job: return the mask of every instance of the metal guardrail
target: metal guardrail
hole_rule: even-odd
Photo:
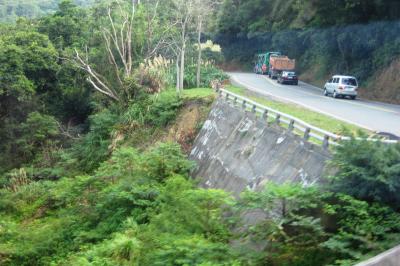
[[[223,89],[216,89],[220,97],[224,97],[226,101],[232,101],[234,105],[241,104],[241,107],[245,110],[251,110],[251,112],[260,114],[265,121],[272,118],[276,124],[283,124],[287,125],[288,130],[300,134],[307,141],[314,139],[319,143],[322,143],[323,148],[328,148],[329,145],[338,146],[340,141],[347,141],[352,139],[351,137],[338,135],[311,125],[297,118],[260,104],[244,97]],[[376,141],[391,144],[400,143],[396,140],[390,140],[371,138],[364,139],[360,138],[355,138],[359,140]]]

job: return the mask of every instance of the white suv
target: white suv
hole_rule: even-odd
[[[357,98],[358,83],[356,78],[351,76],[347,76],[335,75],[328,81],[327,82],[324,87],[324,94],[325,96],[332,95],[334,98],[343,97],[349,96],[353,100]]]

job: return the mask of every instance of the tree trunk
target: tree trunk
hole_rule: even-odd
[[[197,88],[199,88],[201,83],[201,67],[202,55],[201,42],[202,24],[202,18],[200,15],[199,19],[198,32],[198,56],[197,67],[196,84]]]
[[[181,51],[180,66],[180,77],[179,88],[181,91],[183,90],[184,80],[185,59],[186,45],[186,33],[185,29],[186,25],[184,25],[182,32],[182,47],[180,53]]]
[[[180,54],[178,54],[176,58],[176,91],[179,96],[180,94],[180,69],[179,62]]]
[[[184,46],[181,52],[180,69],[180,80],[179,87],[182,92],[184,85],[184,76],[185,60],[185,49]]]

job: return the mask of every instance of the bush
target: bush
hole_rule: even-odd
[[[182,99],[180,99],[174,91],[166,91],[154,96],[141,99],[141,100],[131,105],[122,117],[123,124],[132,124],[147,125],[159,127],[164,127],[171,121],[175,118],[178,110],[182,105]]]
[[[146,113],[145,118],[147,124],[160,127],[162,126],[166,126],[170,121],[174,120],[177,114],[177,110],[182,106],[182,100],[177,96],[175,92],[171,91],[167,91],[160,94],[153,99],[153,101],[148,108],[148,112]]]
[[[207,63],[208,64],[203,64],[201,68],[201,80],[200,87],[210,87],[210,85],[211,81],[216,80],[222,81],[228,78],[228,77],[222,70],[211,64]],[[194,65],[188,65],[186,69],[185,68],[185,73],[184,84],[186,88],[194,88],[197,86],[196,81],[197,69],[197,65],[193,64]]]
[[[400,145],[389,145],[379,142],[361,141],[354,140],[344,143],[336,149],[333,160],[333,165],[338,171],[331,179],[331,188],[335,191],[351,195],[358,199],[370,202],[377,202],[388,205],[397,210],[400,210]]]
[[[107,159],[110,153],[108,148],[111,143],[111,133],[119,120],[119,115],[107,109],[106,109],[98,113],[89,117],[90,123],[90,127],[89,131],[81,140],[74,144],[72,148],[65,154],[68,160],[67,164],[76,165],[81,170],[85,172],[91,172],[98,167],[100,163]]]

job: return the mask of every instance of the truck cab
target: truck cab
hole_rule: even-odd
[[[270,58],[273,57],[281,56],[281,53],[279,52],[266,52],[268,53],[264,53],[256,55],[255,65],[254,67],[254,71],[256,74],[260,74],[264,75],[269,73],[270,69]]]

